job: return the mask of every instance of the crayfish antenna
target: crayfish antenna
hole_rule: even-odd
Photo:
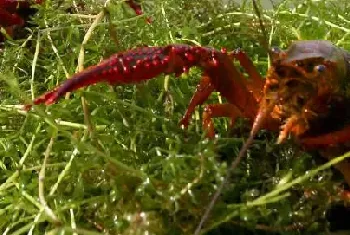
[[[269,48],[269,44],[267,34],[268,34],[266,28],[264,24],[261,15],[261,11],[260,13],[258,5],[256,1],[257,0],[252,0],[254,10],[259,20],[259,24],[262,32],[262,37],[261,35],[260,42],[261,44],[267,52],[271,61],[272,57],[272,52]]]
[[[267,107],[264,105],[262,105],[259,111],[254,120],[252,128],[249,136],[247,140],[241,148],[239,153],[237,157],[231,164],[230,168],[227,169],[227,173],[224,179],[216,191],[204,213],[199,224],[196,229],[194,235],[199,235],[202,227],[209,217],[210,213],[220,196],[225,186],[229,181],[231,177],[234,170],[236,169],[240,162],[246,154],[247,151],[253,142],[254,138],[257,133],[262,127],[263,126],[267,116],[269,112],[271,112],[274,105],[272,104]]]

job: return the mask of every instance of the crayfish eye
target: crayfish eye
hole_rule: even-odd
[[[271,50],[271,52],[275,54],[279,54],[281,51],[282,50],[278,47],[272,47]]]
[[[326,70],[326,66],[324,65],[319,65],[315,67],[318,72],[320,72],[320,73],[325,71]]]

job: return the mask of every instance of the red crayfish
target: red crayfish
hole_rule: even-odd
[[[34,12],[30,10],[31,5],[36,4],[41,4],[45,1],[43,0],[0,0],[0,28],[3,27],[9,36],[13,36],[13,31],[14,27],[21,27],[25,25],[26,19],[28,16],[33,14]],[[133,0],[129,0],[125,3],[129,5],[129,7],[133,9],[137,15],[143,14],[141,7],[141,5]],[[4,37],[0,34],[0,42],[4,41]],[[147,22],[150,23],[150,19],[147,19]]]
[[[0,0],[0,27],[3,27],[8,35],[12,36],[14,27],[20,27],[24,25],[25,23],[25,19],[28,15],[32,14],[32,11],[30,11],[30,6],[33,4],[40,4],[44,1],[42,0],[25,1],[7,0]],[[0,34],[0,41],[4,40]]]
[[[207,133],[208,137],[214,137],[214,126],[211,118],[220,117],[229,117],[232,125],[239,116],[250,120],[255,130],[264,129],[279,132],[278,142],[280,143],[290,135],[296,139],[299,144],[307,150],[318,149],[324,157],[329,159],[347,149],[347,145],[350,141],[350,126],[348,122],[350,113],[346,110],[350,103],[347,80],[350,76],[350,54],[327,41],[316,41],[295,41],[286,51],[274,47],[271,51],[271,65],[264,80],[246,54],[241,50],[228,52],[207,47],[184,45],[171,45],[160,47],[142,47],[116,54],[96,66],[92,66],[81,72],[76,74],[51,91],[44,94],[33,101],[34,105],[43,104],[49,105],[54,103],[67,92],[73,91],[79,88],[101,82],[107,82],[113,85],[131,84],[154,78],[163,73],[178,76],[194,66],[198,66],[203,70],[203,74],[181,123],[185,127],[189,126],[189,121],[196,106],[201,105],[205,102],[213,91],[220,92],[226,99],[228,103],[207,105],[203,113],[203,126]],[[350,186],[350,163],[344,161],[335,166],[344,176],[346,181]],[[248,75],[248,79],[241,74],[233,64],[233,60],[238,60]]]

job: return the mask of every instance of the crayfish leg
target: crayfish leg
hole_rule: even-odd
[[[203,126],[207,133],[207,137],[214,137],[214,126],[211,119],[215,117],[230,117],[232,126],[237,117],[245,117],[253,120],[258,110],[258,99],[260,99],[263,91],[264,83],[262,78],[249,58],[243,51],[237,50],[231,53],[220,53],[216,54],[217,57],[206,64],[204,74],[192,98],[188,108],[183,118],[180,123],[185,127],[187,127],[191,116],[194,111],[196,106],[203,104],[214,90],[218,91],[231,104],[225,105],[213,105],[207,106],[206,111],[203,115]],[[232,63],[231,59],[237,59],[250,77],[246,80],[243,75],[236,69]],[[214,63],[217,58],[218,63]]]
[[[252,61],[249,57],[243,50],[239,49],[237,49],[228,55],[234,59],[237,59],[248,75],[249,76],[249,80],[245,80],[245,85],[247,86],[248,90],[252,92],[255,99],[259,101],[263,94],[263,88],[265,83],[262,76],[260,74],[257,70]]]
[[[226,104],[211,104],[206,106],[202,115],[202,121],[203,129],[207,131],[207,137],[209,138],[213,138],[215,137],[214,124],[212,120],[212,118],[221,117],[229,117],[230,119],[230,127],[234,127],[233,126],[235,122],[238,117],[242,117],[243,115],[239,109],[234,105],[229,103],[224,103]]]
[[[310,137],[302,138],[301,141],[302,145],[307,149],[313,149],[322,148],[334,145],[343,144],[349,142],[350,142],[350,126],[346,126],[346,127],[341,130],[340,130],[315,137]]]
[[[308,150],[315,149],[321,149],[321,155],[328,160],[330,160],[337,156],[342,154],[347,150],[345,149],[342,150],[341,146],[350,142],[350,126],[347,126],[341,130],[325,134],[320,136],[314,137],[309,137],[301,139],[300,141],[304,148]],[[333,166],[342,173],[347,184],[350,186],[350,163],[347,159]]]
[[[214,90],[215,89],[211,82],[210,78],[208,76],[204,75],[203,75],[201,79],[199,84],[197,85],[196,90],[194,94],[191,99],[190,103],[181,121],[180,120],[180,125],[184,127],[186,130],[189,124],[189,120],[191,119],[191,116],[195,110],[196,106],[201,105],[207,100],[210,95]]]

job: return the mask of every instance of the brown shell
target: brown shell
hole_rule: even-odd
[[[336,64],[338,71],[338,75],[344,78],[350,74],[350,56],[347,52],[342,49],[337,47],[328,41],[320,40],[302,40],[293,42],[289,48],[285,52],[285,56],[286,56],[283,60],[284,63],[289,63],[294,61],[298,61],[316,58],[322,58],[326,61]]]

